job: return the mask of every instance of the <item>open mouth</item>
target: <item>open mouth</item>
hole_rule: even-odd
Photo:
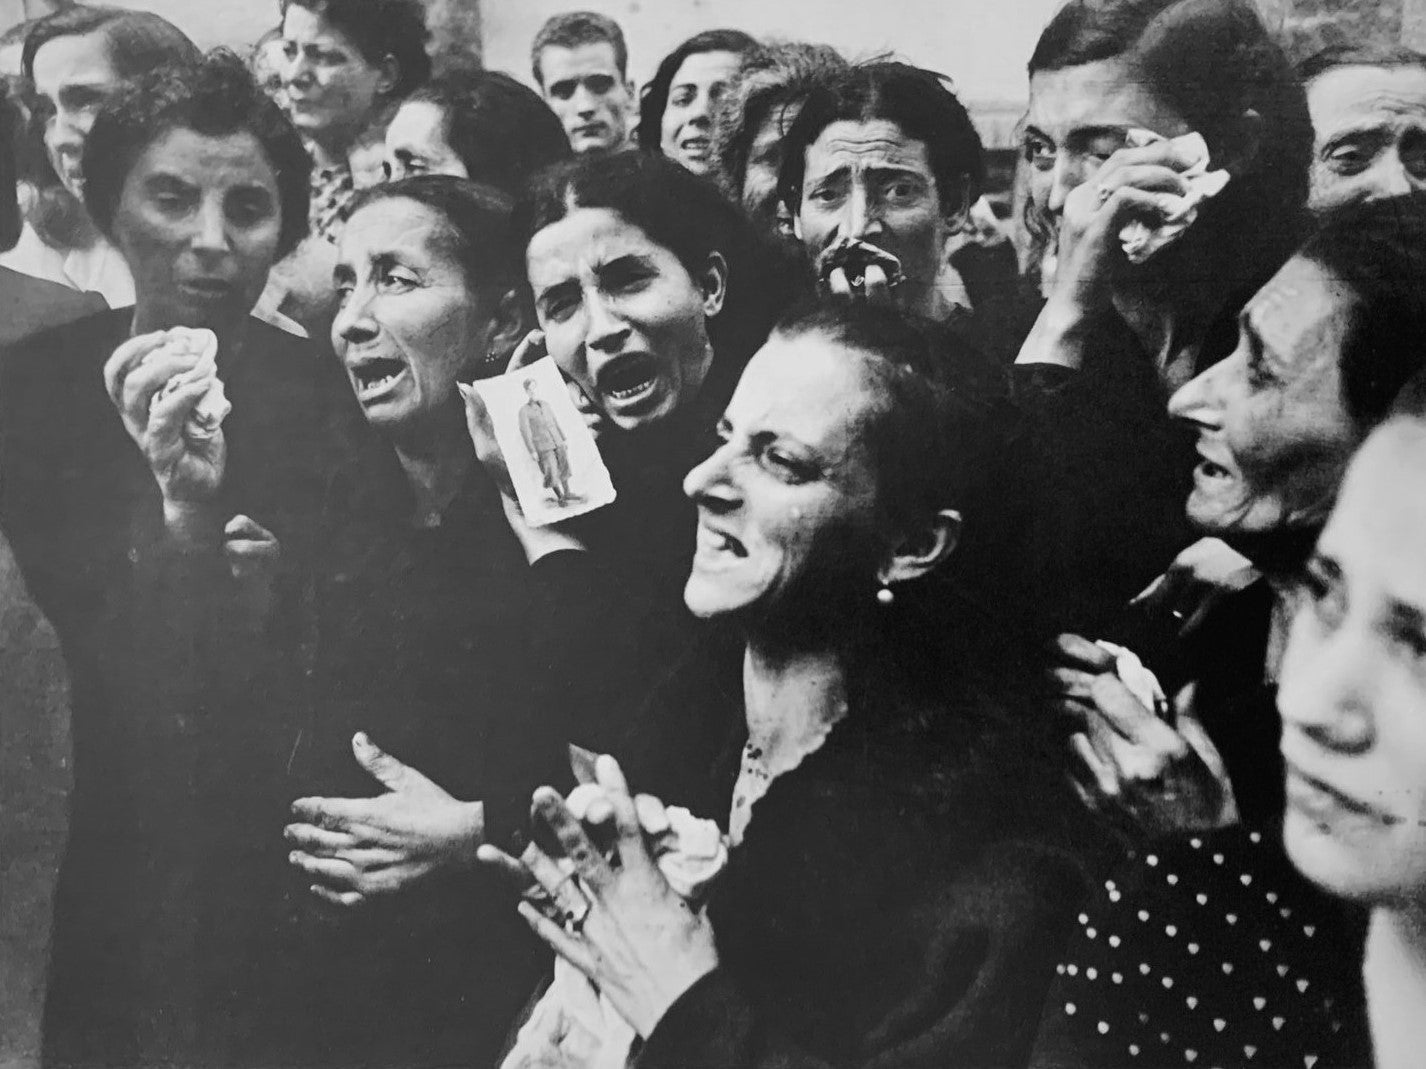
[[[407,371],[407,364],[395,358],[375,358],[366,360],[350,369],[350,374],[355,384],[358,400],[365,404],[380,399],[390,391]]]
[[[1204,478],[1217,480],[1230,478],[1233,474],[1228,468],[1212,460],[1200,453],[1200,461],[1196,468],[1196,472]]]
[[[749,555],[746,547],[738,540],[726,532],[716,530],[700,523],[697,529],[697,545],[698,555],[706,557],[726,554],[739,558],[745,558]]]
[[[617,405],[626,406],[647,400],[654,392],[658,382],[659,370],[657,361],[649,354],[635,354],[628,356],[620,357],[600,370],[596,377],[596,386],[599,394],[605,399]]]
[[[698,137],[690,138],[680,142],[680,150],[686,155],[698,159],[706,158],[710,151],[711,145],[710,138],[700,136]]]

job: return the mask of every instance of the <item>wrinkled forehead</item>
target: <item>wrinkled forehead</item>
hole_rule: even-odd
[[[1307,94],[1311,118],[1319,140],[1340,128],[1408,118],[1426,125],[1426,68],[1410,66],[1394,67],[1357,65],[1328,69],[1308,83]]]
[[[1187,125],[1175,109],[1155,95],[1128,57],[1115,58],[1060,69],[1037,71],[1030,79],[1030,104],[1025,124],[1059,141],[1087,129],[1112,128],[1121,129],[1144,128],[1168,137],[1187,132]]]
[[[1340,360],[1342,346],[1356,312],[1357,298],[1354,290],[1344,281],[1333,277],[1318,263],[1296,256],[1249,301],[1242,316],[1262,343],[1265,357],[1281,372],[1301,373],[1322,366],[1336,366]]]
[[[929,175],[931,171],[928,148],[925,143],[906,134],[898,124],[890,120],[879,119],[866,121],[839,120],[826,126],[808,148],[806,155],[807,180],[844,170],[859,171],[879,169],[910,171]]]

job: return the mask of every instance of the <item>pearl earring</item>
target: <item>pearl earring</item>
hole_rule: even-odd
[[[879,604],[884,607],[889,606],[893,603],[895,597],[894,593],[887,584],[883,584],[876,594],[876,599]]]

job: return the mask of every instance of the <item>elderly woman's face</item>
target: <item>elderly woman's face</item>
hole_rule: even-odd
[[[1342,399],[1341,352],[1356,310],[1353,292],[1312,261],[1295,257],[1255,295],[1240,315],[1240,342],[1232,354],[1179,389],[1170,400],[1169,412],[1197,428],[1199,461],[1187,506],[1188,518],[1204,532],[1217,535],[1256,534],[1321,522],[1331,501],[1357,436]]]
[[[844,237],[860,239],[898,257],[906,280],[895,292],[899,301],[918,310],[939,279],[948,229],[948,216],[957,206],[943,204],[926,143],[907,135],[897,123],[884,119],[861,121],[839,120],[828,125],[806,150],[803,189],[795,220],[796,233],[814,257]]]
[[[741,55],[728,51],[709,51],[687,56],[673,77],[661,123],[661,152],[695,174],[708,174],[713,167],[712,146],[712,119],[716,105],[736,76],[741,65]]]
[[[1030,197],[1035,210],[1057,227],[1067,195],[1078,186],[1091,180],[1111,154],[1124,147],[1127,132],[1138,127],[1169,138],[1190,132],[1184,119],[1145,87],[1126,60],[1117,58],[1060,69],[1037,72],[1030,80],[1030,106],[1024,125],[1023,150],[1029,166]]]
[[[1309,207],[1319,214],[1355,202],[1404,194],[1426,188],[1426,69],[1415,67],[1382,67],[1362,65],[1330,68],[1307,84],[1307,99],[1315,136]]]
[[[759,126],[750,144],[740,197],[743,207],[753,216],[769,223],[776,221],[778,205],[777,188],[783,155],[781,141],[802,107],[800,102],[776,105]]]
[[[1421,478],[1426,466],[1426,427],[1404,422],[1386,425],[1369,440],[1347,474],[1340,501],[1309,564],[1303,596],[1282,664],[1278,700],[1282,716],[1287,795],[1284,836],[1290,858],[1304,874],[1333,892],[1372,905],[1419,908],[1426,903],[1426,495]]]
[[[416,175],[431,174],[468,178],[470,174],[463,161],[447,141],[445,112],[441,107],[428,101],[412,101],[404,104],[398,109],[386,131],[384,168],[388,179],[393,181]]]
[[[37,107],[45,111],[44,142],[50,164],[63,185],[73,196],[83,199],[83,180],[80,168],[83,146],[99,110],[122,83],[111,62],[108,41],[104,34],[96,33],[58,37],[40,46],[34,55],[33,76]]]
[[[726,264],[714,254],[698,278],[693,278],[676,255],[611,209],[580,208],[536,233],[527,247],[527,269],[539,322],[551,357],[618,429],[634,430],[660,422],[697,398],[713,359],[706,321],[721,310],[726,284]]]
[[[330,25],[324,16],[296,4],[289,6],[283,22],[284,85],[290,118],[300,132],[319,141],[347,141],[356,136],[369,122],[388,80],[386,73],[367,61],[345,34]]]
[[[490,320],[469,290],[463,271],[448,251],[447,224],[438,213],[412,200],[383,199],[357,211],[348,221],[341,238],[335,279],[341,303],[332,328],[332,342],[369,422],[388,434],[407,435],[446,426],[462,427],[462,407],[455,384],[485,352]]]
[[[178,127],[159,136],[144,149],[126,175],[113,221],[113,239],[125,258],[134,279],[139,318],[151,329],[176,325],[222,327],[243,321],[257,301],[277,254],[281,229],[281,203],[275,172],[257,138],[247,131],[214,137]]]
[[[875,545],[876,479],[863,431],[873,403],[860,365],[863,357],[816,333],[790,338],[775,334],[748,364],[718,428],[721,443],[712,456],[688,473],[683,489],[698,506],[697,547],[684,596],[689,609],[701,617],[770,608],[813,576],[835,582],[838,575],[873,587],[878,562],[868,559],[867,546]]]

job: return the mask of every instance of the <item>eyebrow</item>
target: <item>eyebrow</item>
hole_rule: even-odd
[[[348,264],[344,262],[337,264],[333,270],[333,279],[336,284],[350,283],[355,281],[355,270]]]

